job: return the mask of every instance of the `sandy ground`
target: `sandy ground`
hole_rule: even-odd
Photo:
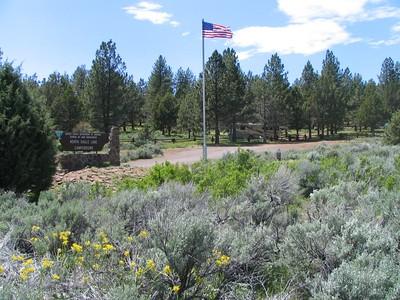
[[[172,163],[191,164],[196,162],[202,159],[202,147],[195,147],[193,148],[180,148],[164,150],[163,156],[156,157],[152,159],[142,159],[129,162],[128,163],[130,167],[135,167],[148,168],[153,166],[158,163],[159,164],[168,161]],[[268,144],[249,146],[240,147],[242,149],[248,149],[257,153],[267,152],[265,151],[276,152],[279,148],[282,152],[290,150],[308,150],[316,147],[321,144],[326,144],[330,145],[335,144],[344,143],[344,141],[322,141],[324,142],[319,142],[276,144]],[[237,151],[239,147],[222,146],[210,146],[208,149],[208,159],[218,159],[229,153],[233,153]]]

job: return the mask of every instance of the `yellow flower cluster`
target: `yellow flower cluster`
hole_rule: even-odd
[[[83,247],[80,245],[76,243],[73,243],[71,247],[72,251],[76,253],[81,253],[83,251]]]
[[[5,268],[1,265],[0,266],[0,274],[1,274],[5,272]]]
[[[125,250],[123,254],[125,257],[129,257],[130,253],[129,250]]]
[[[33,258],[32,260],[31,258],[26,260],[22,263],[23,265],[24,266],[31,266],[33,263]]]
[[[35,268],[31,266],[27,266],[23,268],[20,271],[19,275],[21,280],[26,281],[29,277],[31,273],[35,272]]]
[[[230,257],[226,255],[222,255],[217,259],[216,260],[216,265],[219,267],[224,267],[230,264]]]
[[[42,263],[42,268],[45,269],[49,269],[53,267],[54,263],[53,261],[48,258],[43,258]]]
[[[178,294],[181,288],[180,285],[174,285],[172,288],[172,292],[176,294]]]
[[[146,268],[153,271],[156,269],[156,265],[154,261],[155,260],[150,259],[146,261]]]
[[[102,248],[104,252],[108,253],[113,250],[115,249],[113,245],[108,243],[107,243],[105,244],[104,244]]]
[[[23,261],[25,258],[23,256],[19,255],[12,255],[11,259],[13,260],[11,261]]]
[[[172,274],[172,270],[170,266],[168,265],[166,265],[163,270],[163,273],[167,275],[171,275]]]
[[[69,240],[69,235],[70,237],[71,233],[70,231],[63,231],[59,233],[59,239],[61,240],[63,245],[65,246],[67,245]]]
[[[144,229],[140,231],[138,235],[140,238],[144,239],[148,238],[150,234],[149,233],[147,230]]]
[[[40,239],[36,237],[33,237],[29,240],[33,243],[38,241]]]
[[[60,276],[57,274],[52,274],[51,278],[55,281],[56,281],[60,280]]]
[[[35,225],[33,225],[31,229],[32,232],[38,232],[40,229],[40,227]]]

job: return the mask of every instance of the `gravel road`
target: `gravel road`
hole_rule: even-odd
[[[192,148],[177,148],[164,150],[164,155],[150,159],[142,159],[129,162],[128,163],[130,167],[136,167],[149,168],[156,164],[159,164],[168,161],[172,163],[191,164],[201,160],[202,156],[202,147],[194,147]],[[267,144],[251,146],[244,146],[239,148],[244,149],[248,149],[257,153],[267,152],[265,151],[276,152],[279,148],[282,152],[290,150],[308,150],[316,147],[321,144],[325,144],[329,145],[343,143],[345,141],[324,141],[322,142],[290,143],[284,144]],[[208,159],[220,159],[224,154],[236,152],[239,147],[233,146],[208,146]]]

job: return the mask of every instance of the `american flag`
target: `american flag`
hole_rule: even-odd
[[[208,38],[224,38],[231,39],[233,35],[233,34],[230,28],[226,26],[204,22],[203,20],[202,27],[202,33],[203,37]]]

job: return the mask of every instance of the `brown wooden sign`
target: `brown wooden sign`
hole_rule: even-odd
[[[64,133],[60,140],[62,147],[62,151],[101,151],[106,143],[108,142],[108,135],[105,133]]]

